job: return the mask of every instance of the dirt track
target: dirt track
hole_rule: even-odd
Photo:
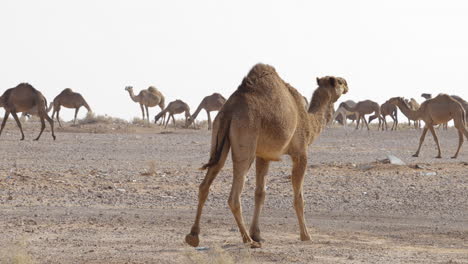
[[[56,143],[46,131],[39,142],[32,142],[38,131],[38,124],[26,123],[26,140],[21,143],[15,123],[10,121],[0,139],[0,264],[13,258],[32,259],[37,263],[203,263],[220,260],[214,263],[246,262],[259,263],[468,263],[468,144],[464,145],[457,161],[449,158],[454,152],[458,141],[455,130],[439,131],[444,159],[433,159],[437,151],[429,134],[419,159],[410,157],[417,147],[420,132],[413,130],[390,132],[345,131],[341,128],[327,129],[310,148],[309,165],[305,182],[306,217],[312,238],[310,242],[299,242],[298,226],[292,205],[289,157],[272,165],[268,177],[267,197],[261,219],[262,236],[266,239],[262,249],[245,249],[226,201],[230,189],[232,165],[229,161],[214,183],[202,218],[201,247],[198,251],[182,243],[193,222],[199,185],[205,174],[197,169],[208,159],[210,132],[203,130],[161,130],[157,128],[99,127],[67,128],[65,133],[58,130]],[[253,212],[254,177],[252,169],[243,194],[244,215],[249,223]],[[397,166],[375,161],[386,158],[389,153],[403,159],[409,166]],[[109,133],[74,133],[83,130]]]

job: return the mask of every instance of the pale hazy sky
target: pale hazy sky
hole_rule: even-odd
[[[309,98],[315,86],[316,76],[332,75],[341,76],[347,79],[351,91],[341,99],[371,99],[381,103],[390,97],[399,95],[423,100],[420,96],[421,92],[457,94],[468,99],[468,85],[465,81],[468,71],[468,5],[466,1],[407,1],[348,1],[262,1],[248,0],[224,1],[220,0],[204,1],[82,0],[78,1],[56,0],[0,0],[0,93],[22,82],[29,82],[51,100],[63,89],[69,87],[83,94],[95,112],[129,119],[141,115],[139,106],[130,100],[128,93],[123,90],[126,85],[134,85],[136,92],[152,84],[165,94],[167,102],[177,99],[185,100],[194,110],[203,97],[217,91],[227,97],[235,90],[250,68],[258,61],[274,65],[281,77]],[[66,119],[72,116],[73,110],[64,110],[60,115]],[[154,116],[158,110],[152,108],[149,115]]]

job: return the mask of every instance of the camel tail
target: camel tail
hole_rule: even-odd
[[[216,165],[219,163],[224,148],[229,147],[228,143],[229,139],[229,133],[231,121],[231,118],[222,113],[219,113],[214,123],[212,135],[211,151],[210,156],[209,162],[203,165],[199,170],[204,170]]]
[[[47,113],[50,112],[50,111],[53,107],[53,103],[52,101],[49,105],[49,107],[47,107],[47,101],[45,98],[46,104],[45,102],[46,106],[46,111]]]

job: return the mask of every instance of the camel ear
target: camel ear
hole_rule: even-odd
[[[317,85],[320,85],[320,78],[317,77],[316,79]]]
[[[336,83],[336,79],[334,77],[330,77],[329,80],[329,84],[333,87],[335,87]]]

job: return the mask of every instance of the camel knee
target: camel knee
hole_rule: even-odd
[[[255,191],[255,200],[258,200],[263,201],[265,198],[266,192],[264,188],[262,187],[257,187]]]
[[[232,212],[235,213],[239,211],[241,206],[240,201],[240,199],[236,198],[231,195],[228,200],[228,204]]]

